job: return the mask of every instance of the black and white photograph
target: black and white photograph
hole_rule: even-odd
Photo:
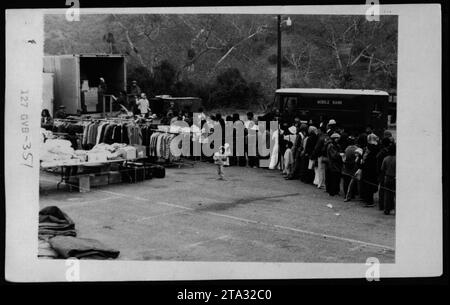
[[[16,196],[30,196],[32,221],[21,220],[31,253],[20,255],[31,259],[46,276],[32,275],[33,280],[54,277],[45,267],[55,263],[58,280],[134,279],[130,270],[139,269],[135,278],[184,279],[313,277],[318,269],[336,268],[336,277],[345,277],[347,266],[355,266],[358,271],[348,276],[379,280],[386,265],[394,267],[413,256],[416,246],[401,251],[412,239],[407,233],[427,209],[418,210],[413,203],[433,191],[436,198],[429,198],[430,213],[423,216],[423,225],[442,221],[440,177],[413,176],[425,166],[438,161],[422,153],[429,150],[440,156],[440,123],[416,121],[421,112],[440,119],[440,82],[433,94],[426,97],[407,89],[418,84],[421,77],[427,85],[435,76],[427,72],[418,75],[405,55],[418,56],[419,50],[409,52],[404,49],[414,36],[404,32],[417,9],[411,11],[402,6],[364,5],[341,9],[286,7],[83,9],[82,5],[65,9],[29,10],[28,15],[12,14],[7,18],[7,57],[23,54],[11,52],[8,31],[24,20],[37,25],[37,35],[24,32],[13,39],[24,44],[25,56],[33,48],[32,63],[13,65],[7,60],[7,69],[21,69],[21,74],[37,81],[14,80],[16,116],[10,135],[17,141],[16,165],[29,172],[30,191],[15,184]],[[432,231],[421,236],[439,250],[442,234],[438,227],[427,226]],[[433,265],[418,270],[434,272],[442,265],[442,253],[436,251],[425,264]],[[101,268],[103,260],[128,275],[109,277]],[[440,67],[440,50],[429,56],[429,67]],[[433,189],[407,187],[412,176],[415,184],[436,182]],[[426,26],[416,39],[440,41],[440,35],[420,36],[430,30]],[[164,275],[145,274],[144,263],[156,264],[151,269]],[[297,263],[302,267],[317,266],[309,272],[294,271]],[[20,217],[19,205],[7,217]],[[180,264],[183,274],[175,274],[173,263]],[[440,167],[427,168],[438,176]],[[428,106],[412,99],[428,99]],[[403,7],[406,13],[401,27]],[[385,271],[388,277],[398,273]]]

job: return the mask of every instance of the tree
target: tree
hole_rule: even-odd
[[[192,14],[135,14],[87,15],[77,23],[67,23],[64,14],[56,15],[45,15],[45,39],[44,50],[46,54],[95,53],[120,53],[126,55],[128,76],[136,78],[140,84],[155,94],[200,95],[213,104],[213,98],[226,104],[232,97],[221,97],[234,90],[248,105],[255,106],[272,100],[276,84],[277,34],[276,18],[270,15]],[[282,42],[282,86],[332,88],[357,88],[395,90],[397,74],[397,16],[380,16],[380,22],[368,22],[364,16],[347,16],[293,15],[291,27],[283,29]],[[233,90],[224,83],[218,83],[217,78],[222,75],[231,76],[236,86]],[[230,70],[238,69],[240,77]],[[251,98],[257,92],[262,95],[257,98]],[[246,95],[244,87],[252,92]],[[215,92],[212,88],[218,88],[220,92]],[[253,86],[258,89],[249,90]]]

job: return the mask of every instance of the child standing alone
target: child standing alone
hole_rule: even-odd
[[[283,159],[284,159],[284,166],[283,175],[287,176],[286,177],[286,178],[290,176],[291,175],[293,170],[294,160],[292,150],[293,144],[291,141],[287,141],[286,146],[286,148]]]
[[[218,176],[219,174],[218,180],[225,180],[224,175],[224,166],[226,162],[228,157],[225,152],[225,148],[226,147],[222,146],[218,149],[220,150],[214,154],[213,158],[214,162],[218,167]]]

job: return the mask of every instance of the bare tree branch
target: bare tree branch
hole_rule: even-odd
[[[358,62],[363,55],[366,50],[372,45],[370,44],[366,46],[352,62],[351,62],[350,66],[352,66]]]
[[[262,27],[259,27],[254,33],[243,39],[238,42],[229,49],[219,60],[216,64],[215,67],[216,67],[239,45],[245,41],[249,40],[250,39],[256,35],[262,32],[263,31]]]
[[[130,47],[133,50],[137,57],[141,65],[145,67],[146,66],[141,55],[138,50],[135,46],[130,37],[128,28],[123,24],[115,14],[113,14],[113,16],[115,19],[118,25],[124,30],[125,36]]]
[[[335,57],[337,61],[339,67],[342,73],[343,71],[343,65],[340,56],[339,51],[337,45],[335,36],[334,31],[331,27],[329,30],[329,31],[331,35],[331,45],[334,50],[335,54]]]

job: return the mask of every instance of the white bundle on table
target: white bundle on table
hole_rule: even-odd
[[[87,161],[87,157],[88,151],[84,150],[75,150],[74,154],[76,155],[74,156],[82,162],[86,162]]]
[[[41,145],[40,154],[40,160],[45,161],[66,160],[71,159],[75,156],[74,154],[74,150],[71,146],[71,142],[67,140],[57,139],[49,139]]]
[[[90,150],[90,154],[96,154],[96,156],[94,156],[93,155],[91,159],[95,158],[97,162],[99,160],[103,160],[106,158],[107,160],[122,159],[126,159],[126,153],[125,155],[121,149],[122,149],[128,145],[121,143],[105,144],[107,143],[100,143],[96,145],[95,145],[91,151]]]
[[[43,129],[45,128],[40,128],[41,138],[41,144],[45,142],[47,139],[51,139],[54,138],[53,132],[49,130]]]

